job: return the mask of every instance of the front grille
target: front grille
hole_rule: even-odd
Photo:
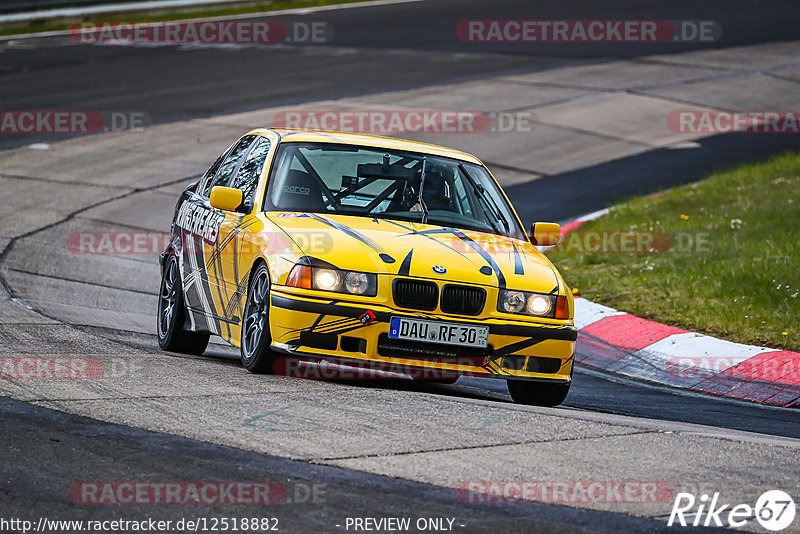
[[[383,357],[434,360],[443,363],[466,363],[470,360],[472,365],[479,366],[483,365],[484,358],[492,352],[492,347],[483,348],[448,345],[415,341],[392,339],[385,333],[379,335],[378,344],[378,354]]]
[[[436,309],[438,297],[438,287],[434,282],[430,282],[407,279],[396,279],[393,286],[394,299],[395,303],[400,307],[404,308],[431,311]]]
[[[477,315],[481,313],[485,304],[486,292],[483,288],[469,286],[455,285],[447,285],[442,289],[441,302],[441,310],[446,313],[465,315]]]

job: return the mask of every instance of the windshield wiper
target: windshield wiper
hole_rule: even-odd
[[[426,164],[427,158],[423,156],[422,162],[421,177],[419,190],[418,197],[418,202],[422,210],[422,217],[421,224],[427,224],[428,213],[428,209],[423,198],[423,191],[425,182],[426,170]]]
[[[508,222],[505,218],[497,205],[492,198],[486,196],[485,190],[481,184],[475,181],[471,175],[467,171],[463,164],[458,164],[459,168],[485,205],[495,220],[501,222],[505,228],[506,234],[511,230]],[[499,230],[490,219],[491,226],[500,234]]]
[[[360,214],[366,217],[378,219],[394,219],[406,221],[411,222],[417,222],[417,217],[411,211],[409,214],[405,214],[390,212],[382,212],[378,213]]]

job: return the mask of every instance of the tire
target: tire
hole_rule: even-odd
[[[185,315],[185,310],[180,273],[176,256],[170,256],[167,260],[163,269],[159,297],[157,324],[158,343],[162,350],[195,355],[202,355],[207,347],[210,335],[206,333],[191,332],[184,329]]]
[[[529,405],[552,407],[562,404],[566,398],[570,388],[570,384],[559,384],[520,380],[507,380],[508,389],[511,396],[515,403]]]
[[[265,263],[259,263],[253,272],[249,286],[242,325],[241,354],[242,365],[250,372],[257,373],[271,374],[277,355],[270,349],[271,339],[269,324],[270,292],[270,280],[269,271]]]

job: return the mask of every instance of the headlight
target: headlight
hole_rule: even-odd
[[[367,296],[377,296],[377,278],[375,274],[341,270],[333,268],[315,267],[298,263],[293,268],[286,282],[287,286]]]
[[[557,298],[555,295],[549,295],[509,290],[501,290],[499,295],[498,306],[498,311],[509,313],[520,313],[532,316],[541,317],[554,317]]]
[[[516,291],[501,291],[499,305],[498,307],[500,311],[511,313],[517,313],[523,310],[526,301],[524,293]]]
[[[314,288],[317,289],[327,291],[337,291],[341,284],[341,275],[338,270],[328,269],[313,269],[313,276]]]
[[[532,315],[539,316],[548,316],[552,306],[552,300],[550,296],[537,295],[536,294],[528,296],[526,307],[526,312]]]
[[[365,294],[369,288],[370,284],[369,276],[367,274],[358,272],[348,272],[345,277],[345,289],[350,293],[361,295]]]

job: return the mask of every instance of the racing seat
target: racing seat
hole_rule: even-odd
[[[321,188],[319,182],[311,175],[305,171],[292,169],[288,171],[288,175],[283,187],[277,207],[282,210],[291,211],[309,211],[314,212],[327,211]]]

